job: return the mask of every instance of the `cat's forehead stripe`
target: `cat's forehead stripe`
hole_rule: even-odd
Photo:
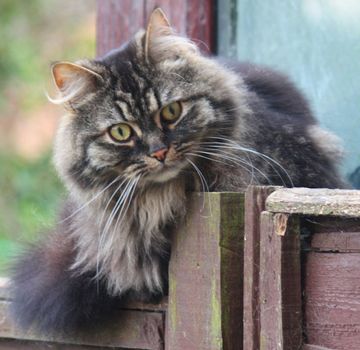
[[[129,64],[133,70],[130,74],[118,74],[118,82],[115,87],[115,104],[121,111],[121,115],[125,117],[124,119],[134,121],[138,116],[151,115],[161,108],[160,95],[153,83],[145,73],[141,71],[137,64],[133,62],[129,63]]]
[[[129,104],[122,100],[118,100],[114,101],[118,111],[123,119],[126,121],[133,120],[130,107],[131,108]]]
[[[146,93],[146,99],[148,107],[148,110],[152,111],[152,112],[157,110],[161,107],[160,106],[158,99],[157,100],[156,95],[153,90],[154,89],[149,89]]]

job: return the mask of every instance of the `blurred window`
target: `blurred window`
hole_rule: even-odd
[[[360,185],[360,181],[357,169],[360,165],[360,58],[360,0],[266,0],[219,0],[218,23],[218,50],[220,55],[270,66],[288,74],[307,96],[315,114],[322,126],[334,132],[344,141],[346,156],[343,166],[343,172],[352,179],[354,185]]]

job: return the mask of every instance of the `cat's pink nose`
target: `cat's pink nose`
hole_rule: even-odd
[[[165,160],[167,152],[168,152],[168,148],[163,148],[159,149],[151,154],[151,156],[157,159],[162,162]]]

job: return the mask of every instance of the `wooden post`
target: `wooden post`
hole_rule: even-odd
[[[177,233],[173,246],[169,272],[169,300],[166,331],[165,349],[170,350],[237,350],[242,348],[242,281],[243,257],[242,253],[243,233],[243,194],[237,193],[207,193],[205,194],[193,194],[192,198],[193,206],[192,214],[188,216],[187,222],[183,230]],[[203,203],[205,208],[199,211]]]
[[[265,201],[269,194],[274,191],[277,187],[254,186],[250,186],[245,193],[245,208],[244,251],[244,308],[243,312],[244,328],[244,337],[243,348],[246,350],[259,350],[260,344],[259,340],[260,336],[259,293],[260,241],[260,213],[265,210]]]
[[[300,236],[298,219],[284,214],[275,214],[264,211],[261,216],[260,251],[260,281],[259,285],[260,291],[260,350],[293,350],[300,349],[302,345],[301,280],[300,257]]]
[[[356,350],[360,349],[360,268],[360,223],[358,219],[343,219],[339,218],[333,219],[316,217],[311,219],[310,229],[313,234],[310,247],[306,253],[304,264],[304,304],[305,318],[304,331],[307,342],[314,345],[323,346],[330,349],[339,349]]]
[[[97,0],[97,55],[100,57],[112,49],[117,48],[127,41],[139,30],[146,27],[147,21],[152,10],[157,7],[161,7],[165,12],[169,19],[171,24],[179,34],[187,36],[196,42],[201,49],[205,52],[210,53],[214,52],[215,47],[214,42],[215,38],[214,25],[214,0],[183,0],[179,1],[161,0]]]

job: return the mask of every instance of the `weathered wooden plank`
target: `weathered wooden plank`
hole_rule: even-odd
[[[196,193],[191,197],[192,210],[183,229],[175,236],[169,270],[169,302],[165,342],[167,350],[205,350],[242,349],[242,269],[243,259],[240,247],[243,239],[243,221],[242,216],[243,196],[239,194],[227,193],[210,193],[202,194]],[[204,210],[199,210],[204,202]]]
[[[243,264],[244,202],[244,193],[228,193],[225,195],[220,195],[221,214],[219,231],[220,229],[221,279],[221,303],[220,307],[222,308],[221,316],[223,344],[223,349],[228,350],[239,350],[242,348],[243,334]]]
[[[146,0],[146,13],[148,17],[155,7],[161,7],[165,12],[169,18],[171,24],[177,31],[180,34],[188,37],[196,42],[203,51],[210,53],[214,51],[214,38],[215,34],[214,27],[214,0],[184,0],[180,1],[164,0]]]
[[[339,232],[329,233],[318,233],[313,235],[311,242],[311,249],[320,251],[325,252],[355,253],[360,253],[360,232],[343,232]]]
[[[8,306],[9,302],[0,301],[0,338],[4,338],[41,341],[78,345],[83,345],[107,347],[122,347],[136,349],[154,349],[158,350],[163,349],[164,343],[164,324],[165,320],[164,313],[132,310],[119,310],[119,316],[111,325],[107,325],[104,329],[98,329],[90,333],[82,334],[72,338],[50,337],[39,335],[34,332],[30,331],[26,333],[22,332],[13,325],[7,314]]]
[[[303,221],[303,226],[307,228],[312,234],[319,233],[333,233],[337,232],[341,233],[348,232],[360,232],[360,217],[350,218],[326,216],[306,216]]]
[[[354,190],[320,189],[296,188],[290,189],[280,189],[271,194],[266,201],[266,209],[271,212],[280,212],[292,214],[317,215],[352,217],[360,217],[360,191]]]
[[[102,350],[106,349],[103,347],[93,347],[78,345],[74,345],[54,343],[44,342],[32,341],[28,341],[12,339],[0,339],[0,349],[3,350]],[[121,348],[117,348],[117,350],[121,350]],[[108,349],[115,349],[113,348],[105,348]]]
[[[307,254],[305,269],[305,289],[304,293],[305,297],[305,332],[308,343],[335,349],[344,349],[351,350],[360,349],[360,268],[360,254],[356,253],[323,253],[311,252]]]
[[[255,186],[250,186],[245,193],[245,217],[244,240],[244,289],[243,293],[244,297],[243,317],[244,321],[244,333],[243,348],[247,350],[258,350],[260,346],[259,339],[260,341],[259,296],[259,277],[260,255],[260,213],[265,210],[265,201],[269,194],[275,190],[275,187]]]
[[[191,0],[188,0],[187,11],[187,36],[195,42],[203,52],[214,53],[216,48],[215,45],[216,32],[215,27],[215,0],[199,0],[195,1]]]
[[[185,0],[176,2],[168,0],[97,0],[97,55],[101,56],[111,50],[119,47],[128,40],[139,30],[146,27],[148,18],[153,9],[157,7],[161,7],[169,18],[171,24],[179,34],[187,36],[195,41],[204,52],[213,52],[214,48],[214,39],[215,35],[214,26],[214,0]]]
[[[260,350],[289,350],[300,349],[302,342],[301,288],[300,253],[300,247],[299,226],[298,219],[294,217],[289,217],[285,221],[283,217],[264,211],[261,215],[260,250],[260,280],[259,285],[260,289],[259,293],[260,303]],[[286,230],[283,229],[284,222],[286,222]],[[283,235],[277,233],[285,231]]]
[[[319,346],[307,344],[304,344],[301,350],[335,350],[337,349],[332,349]]]

